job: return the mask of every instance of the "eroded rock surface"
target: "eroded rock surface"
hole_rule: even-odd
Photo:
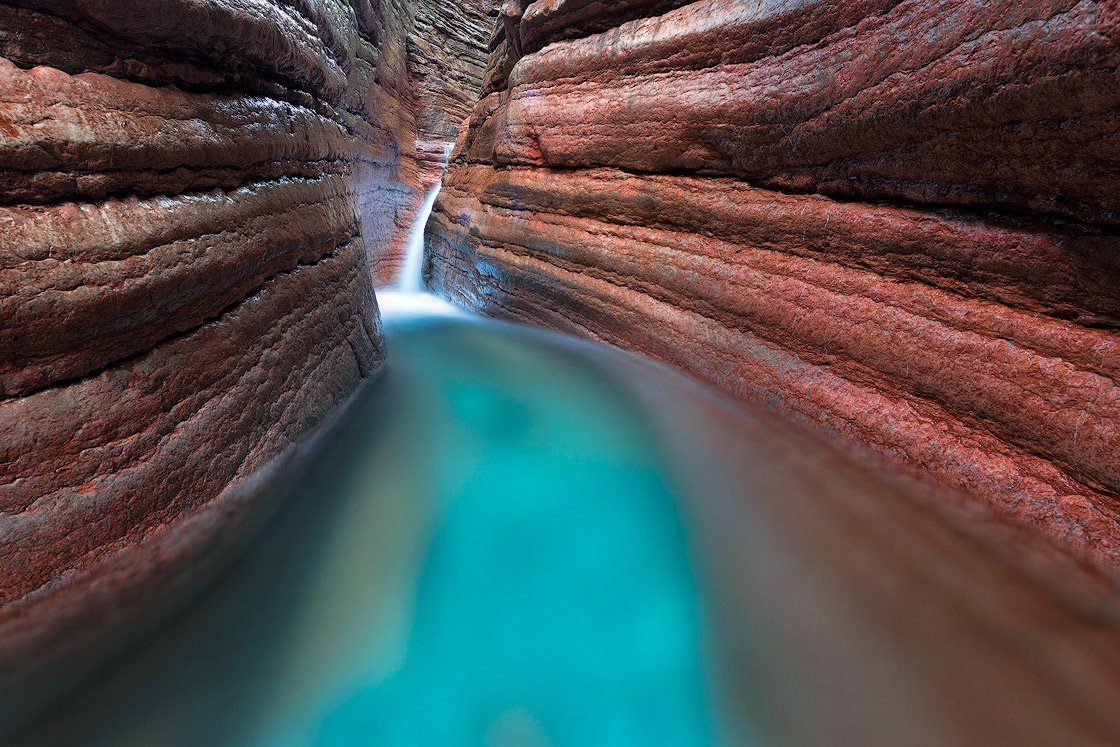
[[[423,2],[417,10],[416,29],[409,39],[409,56],[410,70],[417,85],[418,105],[418,154],[422,182],[427,188],[438,182],[446,166],[449,153],[478,96],[487,61],[486,41],[490,35],[496,13],[497,0],[466,0],[460,3]]]
[[[368,260],[395,230],[394,208],[415,190],[414,126],[405,45],[409,11],[403,2],[325,0],[321,2],[130,2],[27,0],[0,5],[0,433],[0,604],[0,630],[29,629],[27,595],[74,616],[84,613],[79,599],[53,605],[48,598],[89,584],[102,566],[136,545],[164,543],[145,563],[171,566],[190,543],[167,541],[186,516],[220,508],[230,485],[268,463],[325,418],[381,366],[382,354]]]
[[[853,0],[582,3],[540,0],[508,8],[495,39],[485,84],[428,229],[431,283],[444,293],[492,315],[541,323],[634,349],[691,371],[727,391],[935,476],[1044,534],[1057,545],[1113,569],[1120,565],[1120,332],[1120,11],[1115,3],[1071,0],[1000,2]]]
[[[377,287],[395,285],[401,272],[408,226],[412,226],[427,194],[441,179],[460,128],[465,123],[478,96],[487,62],[486,42],[494,22],[496,0],[462,0],[452,3],[435,0],[422,0],[417,4],[412,30],[407,39],[408,69],[413,86],[410,93],[416,118],[415,158],[417,170],[417,188],[398,212],[396,224],[398,228],[392,239],[381,247],[373,259],[374,280]]]

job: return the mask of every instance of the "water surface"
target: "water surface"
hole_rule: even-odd
[[[388,365],[316,447],[309,466],[284,475],[284,509],[249,552],[216,586],[53,713],[41,740],[46,743],[125,745],[653,745],[706,745],[718,741],[700,602],[680,513],[677,459],[662,447],[670,439],[631,387],[650,370],[622,355],[550,334],[462,316],[417,316],[414,306],[403,318],[387,314]]]

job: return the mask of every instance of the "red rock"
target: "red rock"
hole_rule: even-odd
[[[361,246],[353,240],[325,259],[275,277],[219,318],[134,358],[73,383],[0,402],[0,428],[6,435],[0,454],[6,473],[0,496],[5,541],[0,554],[0,599],[8,601],[39,587],[63,571],[74,573],[158,530],[172,530],[177,516],[217,498],[235,478],[252,474],[314,426],[381,365],[380,334],[374,325],[374,305]]]
[[[421,2],[415,10],[415,26],[408,38],[408,71],[413,87],[408,96],[414,103],[416,133],[415,150],[418,186],[401,195],[392,223],[385,231],[386,239],[371,256],[375,287],[392,286],[399,280],[408,228],[412,226],[428,192],[440,181],[460,126],[468,117],[478,94],[487,60],[483,43],[492,24],[495,0],[466,0],[457,3]]]
[[[0,6],[0,409],[0,612],[0,633],[0,650],[30,614],[37,634],[50,639],[66,623],[49,609],[80,610],[110,558],[157,545],[166,568],[189,569],[204,545],[174,539],[185,518],[223,509],[240,482],[292,447],[379,369],[383,358],[369,265],[401,232],[400,216],[419,194],[415,89],[405,42],[415,18],[415,4],[395,1],[195,2],[184,0],[139,5],[123,0],[25,0]],[[174,573],[129,573],[130,583],[174,582]]]
[[[540,0],[526,9],[518,33],[525,56],[475,108],[428,231],[433,282],[442,292],[493,315],[559,327],[671,362],[731,392],[949,483],[1047,536],[1054,543],[1114,570],[1120,563],[1120,395],[1115,387],[1120,361],[1116,166],[1120,159],[1120,17],[1113,3],[1069,0],[981,3],[878,0],[761,4],[703,0],[674,10],[648,3],[648,17],[622,23],[578,4]],[[499,83],[510,54],[502,37],[491,57],[488,81]],[[545,43],[527,44],[531,18],[565,18],[550,27]]]
[[[680,6],[688,4],[688,0],[614,0],[610,2],[599,0],[512,0],[515,4],[528,6],[520,9],[519,21],[523,16],[518,35],[520,52],[528,53],[538,51],[548,44],[556,41],[584,36],[608,30],[627,21],[656,15]]]

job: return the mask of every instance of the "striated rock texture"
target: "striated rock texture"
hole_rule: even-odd
[[[428,189],[438,182],[446,166],[449,153],[478,96],[487,62],[486,42],[494,25],[498,0],[464,0],[460,3],[422,2],[417,11],[415,31],[408,39],[409,68],[417,87],[418,104],[417,111],[417,151],[422,184]]]
[[[1115,570],[1120,563],[1120,150],[1120,4],[1087,0],[929,0],[622,2],[539,1],[504,6],[482,98],[461,141],[427,234],[432,287],[486,313],[570,330],[673,363],[736,395],[933,475],[1047,535],[1054,543]]]
[[[419,0],[407,42],[408,69],[412,86],[410,94],[416,118],[415,154],[417,177],[415,188],[401,204],[396,216],[396,230],[389,241],[380,246],[372,261],[375,287],[395,285],[401,270],[408,227],[413,225],[426,195],[442,178],[452,147],[478,96],[487,62],[486,42],[494,22],[496,0],[459,0],[453,3],[442,0]]]
[[[227,0],[133,3],[122,0],[20,0],[0,7],[0,434],[0,633],[29,612],[27,603],[90,585],[100,569],[136,545],[161,544],[149,563],[170,565],[189,543],[168,541],[187,516],[221,508],[230,485],[269,462],[322,420],[379,368],[383,356],[367,259],[395,229],[394,208],[416,179],[405,39],[410,14],[403,2],[360,0],[242,2]],[[80,615],[81,603],[53,604]]]

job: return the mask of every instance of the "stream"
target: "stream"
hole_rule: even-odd
[[[285,480],[284,508],[241,561],[194,604],[138,645],[49,719],[41,743],[125,745],[703,745],[721,740],[710,692],[702,608],[677,500],[686,489],[678,464],[704,462],[704,454],[680,447],[652,406],[659,398],[681,403],[695,388],[680,377],[626,354],[549,333],[463,315],[432,296],[384,294],[388,365],[316,444],[308,467]]]

